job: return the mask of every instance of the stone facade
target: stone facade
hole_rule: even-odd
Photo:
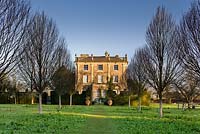
[[[114,86],[114,91],[116,91],[119,95],[120,91],[124,91],[126,88],[125,74],[127,67],[128,63],[127,56],[126,54],[125,57],[119,57],[118,55],[114,56],[110,56],[108,52],[107,53],[106,51],[104,56],[93,56],[93,54],[90,55],[86,54],[81,54],[79,57],[75,56],[76,74],[76,90],[80,93],[82,93],[82,91],[86,91],[87,89],[91,89],[92,91],[92,100],[102,97],[103,99],[106,95],[106,91],[108,88],[108,82],[110,81]]]

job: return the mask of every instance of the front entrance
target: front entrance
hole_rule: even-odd
[[[96,99],[105,98],[106,96],[106,90],[102,89],[96,89],[98,90],[93,89],[92,92],[92,100],[94,101]]]

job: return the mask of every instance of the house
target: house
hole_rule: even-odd
[[[126,70],[128,65],[127,55],[124,56],[126,57],[119,57],[119,55],[112,56],[107,52],[106,51],[104,56],[94,56],[92,53],[91,55],[87,54],[80,54],[80,56],[79,57],[75,55],[76,75],[76,89],[81,95],[82,91],[91,90],[91,94],[92,100],[96,99],[97,98],[105,98],[106,96],[106,92],[109,88],[109,84],[107,83],[112,83],[112,90],[116,92],[118,94],[120,94],[120,91],[125,91],[123,90],[127,89],[125,77]]]

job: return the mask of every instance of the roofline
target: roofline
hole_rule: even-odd
[[[128,61],[73,61],[76,63],[80,62],[79,63],[93,62],[100,63],[105,63],[103,62],[107,63],[114,62],[115,63],[119,62],[124,63],[128,63]]]

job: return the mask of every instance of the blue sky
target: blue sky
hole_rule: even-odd
[[[68,47],[71,52],[73,59],[75,54],[87,53],[97,55],[104,55],[105,51],[107,51],[112,55],[118,54],[121,56],[128,54],[129,61],[132,56],[137,48],[142,47],[145,43],[145,33],[148,26],[158,6],[163,6],[173,15],[174,19],[178,23],[183,13],[185,13],[188,9],[192,0],[31,0],[32,9],[35,11],[45,11],[45,13],[55,21],[59,29],[61,35],[64,36],[68,44]]]

